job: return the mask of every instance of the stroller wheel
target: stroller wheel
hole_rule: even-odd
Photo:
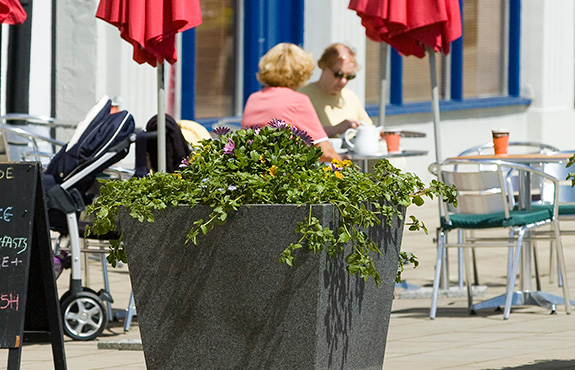
[[[83,291],[75,294],[71,294],[63,299],[61,303],[61,307],[63,315],[63,328],[65,334],[75,340],[89,341],[95,338],[103,332],[107,325],[108,321],[105,305],[97,295],[88,291]]]

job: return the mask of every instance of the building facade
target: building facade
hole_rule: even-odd
[[[452,52],[447,56],[436,54],[440,96],[441,153],[443,157],[453,156],[470,147],[491,141],[491,128],[505,127],[511,131],[510,141],[539,141],[566,150],[574,149],[575,122],[575,4],[572,0],[461,0],[463,37],[452,45]],[[300,45],[317,59],[326,46],[334,42],[344,42],[356,50],[361,68],[357,78],[347,85],[360,96],[376,122],[379,115],[380,66],[382,45],[367,39],[360,18],[348,8],[349,0],[201,0],[203,23],[194,30],[186,31],[178,40],[179,61],[165,73],[168,111],[177,118],[197,120],[207,126],[224,118],[240,116],[247,96],[260,88],[255,77],[258,59],[277,42],[292,42]],[[121,107],[133,113],[138,127],[143,127],[156,110],[157,77],[155,69],[147,65],[139,65],[131,59],[131,46],[121,39],[116,28],[94,17],[98,0],[60,0],[49,7],[35,2],[31,83],[31,113],[54,116],[63,121],[77,123],[102,94],[117,98]],[[428,58],[403,57],[392,50],[389,54],[389,85],[386,90],[386,113],[383,125],[387,128],[424,132],[426,137],[401,140],[403,148],[429,150],[428,156],[408,159],[398,164],[428,180],[427,166],[435,160],[434,132],[431,108],[430,76]],[[53,74],[46,73],[48,41],[53,47]],[[51,41],[44,40],[51,27],[55,23]],[[53,83],[53,94],[45,88]]]

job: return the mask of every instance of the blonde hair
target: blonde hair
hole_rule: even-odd
[[[257,80],[264,85],[270,87],[287,87],[295,90],[306,82],[310,78],[315,66],[315,62],[311,54],[305,51],[296,45],[289,43],[280,43],[269,50],[259,61],[259,71],[257,74]]]
[[[355,68],[356,72],[359,68],[356,59],[356,55],[354,50],[348,46],[344,44],[340,43],[335,43],[328,46],[324,51],[321,57],[318,61],[318,66],[322,69],[326,68],[330,68],[337,63],[338,60],[343,59],[347,59],[348,55]]]

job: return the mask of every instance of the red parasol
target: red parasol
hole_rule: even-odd
[[[21,24],[26,20],[27,16],[19,1],[17,0],[0,0],[0,23],[3,23],[13,25]]]
[[[140,64],[147,63],[154,67],[158,66],[158,159],[160,171],[165,171],[165,99],[163,61],[173,64],[177,59],[175,43],[175,35],[198,25],[202,22],[199,0],[100,0],[96,16],[101,19],[117,27],[120,31],[121,37],[133,45],[133,59]]]
[[[461,19],[459,0],[350,0],[349,9],[355,10],[362,20],[362,24],[366,29],[366,36],[375,41],[382,41],[392,46],[403,55],[414,55],[422,59],[427,49],[430,59],[430,65],[436,148],[436,159],[440,160],[439,108],[435,67],[435,57],[434,52],[441,51],[448,54],[451,42],[462,36]],[[381,97],[380,102],[380,123],[383,121],[385,102]],[[386,63],[386,55],[380,62]],[[382,85],[386,79],[382,78]],[[385,91],[382,86],[381,91]]]

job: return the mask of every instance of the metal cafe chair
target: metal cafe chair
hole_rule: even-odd
[[[571,180],[568,179],[569,174],[575,172],[575,168],[571,168],[567,167],[567,161],[563,162],[549,162],[543,164],[543,172],[554,177],[558,181],[559,191],[559,213],[560,231],[562,235],[575,235],[575,229],[569,227],[569,222],[575,221],[575,189],[572,185]],[[544,183],[540,192],[540,199],[533,203],[532,207],[537,208],[548,208],[552,207],[554,194],[552,188],[548,184]],[[553,284],[556,269],[554,255],[556,252],[552,240],[550,245],[549,266],[549,282]],[[558,276],[558,282],[561,287],[562,283],[560,273]],[[537,231],[541,234],[545,232]]]
[[[543,143],[526,141],[509,142],[509,148],[508,150],[510,154],[543,153],[549,154],[560,151],[557,147]],[[494,146],[493,142],[489,142],[466,149],[458,155],[459,157],[473,155],[490,155],[494,154]],[[479,280],[475,255],[475,250],[471,250],[473,265],[474,284],[479,286]],[[459,284],[461,288],[463,286],[462,263],[463,264],[461,250],[458,256],[459,276]],[[508,175],[516,190],[518,187],[518,179],[516,173],[513,173]],[[538,195],[542,185],[532,181],[533,188],[537,191],[533,192]],[[533,167],[541,169],[539,165]]]
[[[511,306],[516,299],[514,289],[521,251],[526,234],[529,230],[550,224],[554,230],[553,237],[556,243],[558,264],[564,281],[563,292],[566,303],[566,310],[570,312],[569,295],[565,273],[565,265],[558,223],[558,205],[556,201],[551,209],[542,209],[518,210],[515,204],[513,187],[507,176],[510,170],[526,171],[533,177],[538,176],[555,185],[554,200],[559,199],[558,184],[555,178],[529,166],[497,160],[478,160],[453,159],[438,163],[430,165],[430,171],[437,175],[438,179],[449,185],[456,185],[458,192],[458,207],[440,201],[440,224],[437,239],[437,256],[430,313],[430,318],[434,319],[436,315],[442,268],[448,248],[464,248],[463,259],[466,275],[466,283],[469,309],[483,308],[482,304],[474,306],[471,285],[470,263],[468,253],[469,249],[481,247],[501,247],[509,249],[506,290],[504,298],[504,320],[509,317]],[[449,242],[449,233],[462,231],[456,242]],[[506,231],[507,236],[495,236],[497,230]]]

